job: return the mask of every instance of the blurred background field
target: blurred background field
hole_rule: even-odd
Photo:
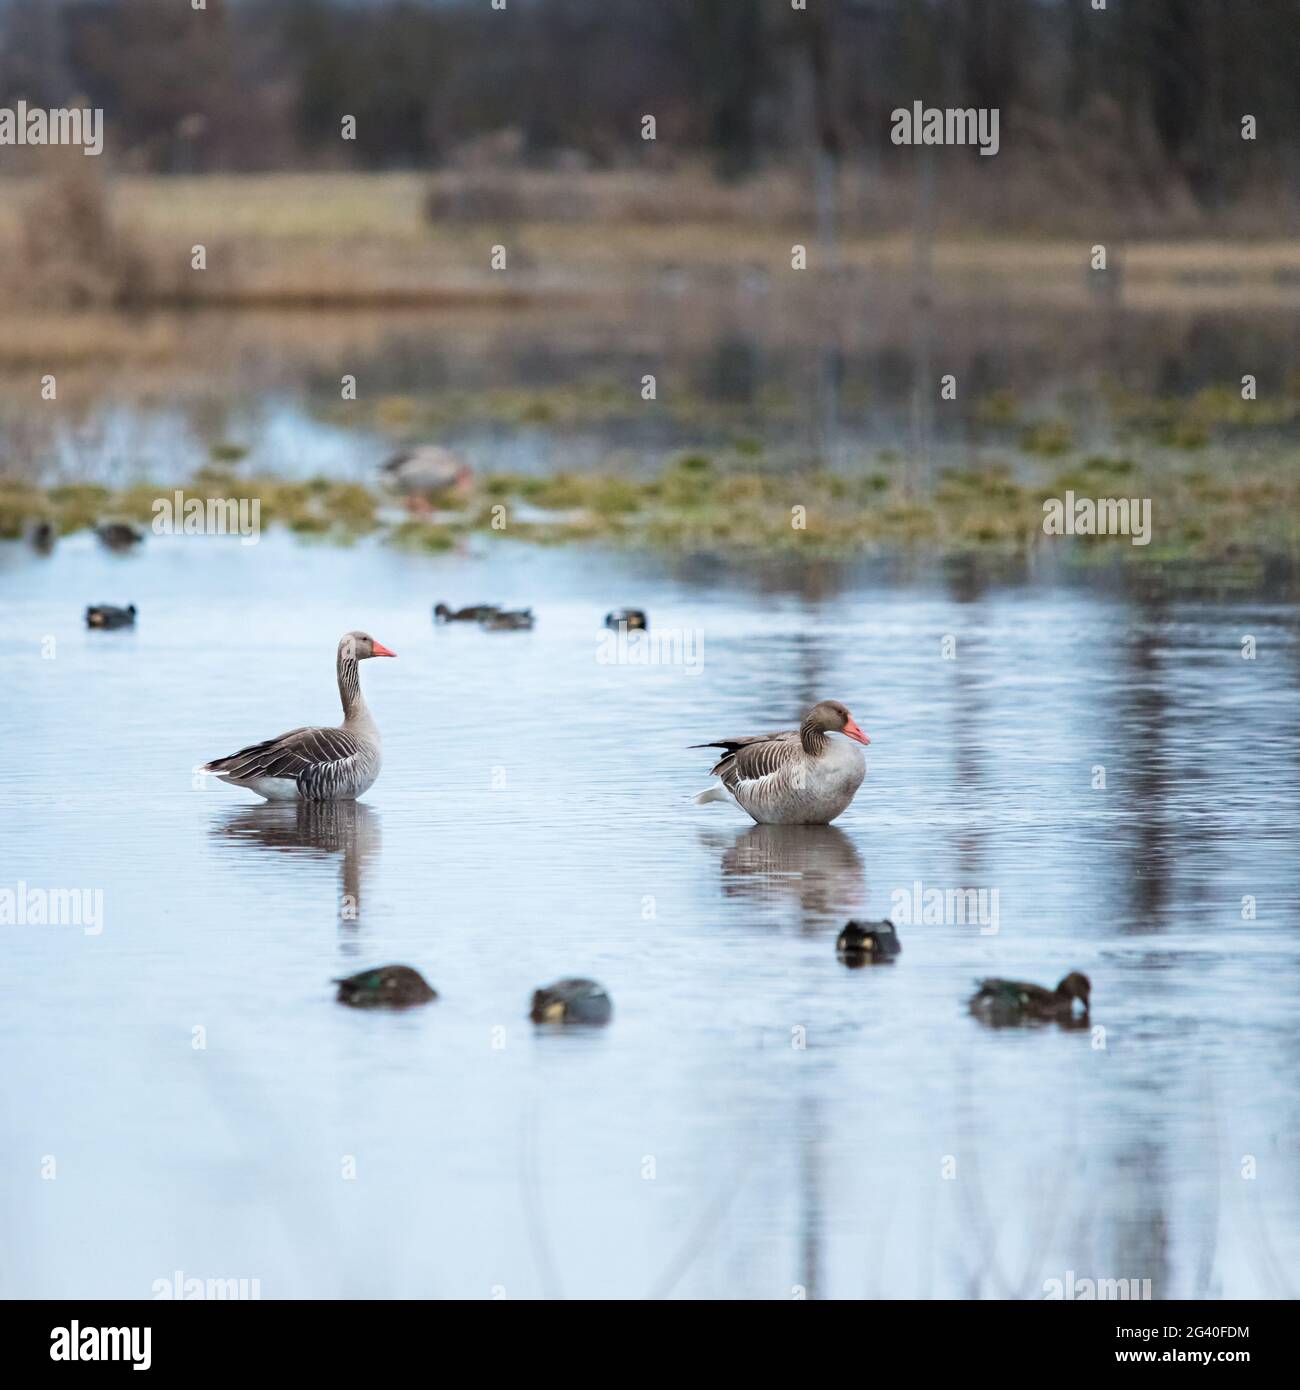
[[[593,474],[643,484],[696,458],[695,501],[733,510],[737,493],[772,507],[720,517],[673,516],[660,541],[767,544],[782,537],[786,495],[763,478],[837,475],[849,525],[809,541],[1025,548],[1034,532],[1005,480],[1035,497],[1099,459],[1153,492],[1161,480],[1219,513],[1166,528],[1167,547],[1190,555],[1247,546],[1252,498],[1271,509],[1260,544],[1284,555],[1300,406],[1295,349],[1300,273],[1295,4],[1165,0],[1093,10],[1089,0],[841,0],[801,12],[748,0],[653,5],[519,0],[503,12],[466,0],[273,0],[192,11],[157,0],[0,0],[0,102],[103,107],[105,152],[92,160],[75,149],[0,148],[0,475],[8,534],[25,523],[27,489],[83,483],[143,491],[209,470],[245,480],[318,476],[366,484],[390,449],[431,440],[460,451],[481,480]],[[998,105],[1000,152],[892,145],[890,112],[919,98],[932,105]],[[970,479],[959,514],[936,491],[955,475]],[[553,535],[606,534],[608,526],[568,526],[568,507]],[[58,376],[58,409],[39,396],[47,372]],[[956,400],[939,400],[942,375],[957,378]],[[1258,399],[1241,401],[1242,374],[1255,376]],[[357,378],[357,400],[341,399],[344,375]]]

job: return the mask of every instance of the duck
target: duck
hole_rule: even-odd
[[[469,606],[453,611],[447,604],[440,602],[433,609],[434,620],[440,622],[482,622],[500,612],[499,606],[484,604]]]
[[[399,451],[383,463],[380,470],[389,486],[403,496],[412,510],[428,511],[432,500],[450,495],[465,496],[472,488],[473,474],[468,464],[458,455],[442,446],[425,444]]]
[[[724,754],[710,771],[720,782],[694,795],[694,804],[733,800],[760,824],[829,824],[848,807],[866,775],[863,755],[846,740],[866,746],[870,741],[841,702],[825,699],[812,706],[802,717],[799,729],[709,742],[692,747],[724,748]],[[831,737],[838,732],[844,739]]]
[[[144,533],[129,523],[122,521],[110,521],[99,524],[95,529],[95,536],[110,550],[123,550],[128,549],[142,542],[144,538]]]
[[[439,996],[416,969],[405,965],[387,965],[331,981],[338,986],[337,1001],[355,1007],[382,1007],[403,1008],[433,1001]]]
[[[379,731],[362,695],[359,682],[359,662],[374,657],[396,657],[395,653],[364,632],[350,631],[339,640],[336,661],[338,687],[344,714],[343,724],[336,727],[302,727],[208,763],[201,769],[228,783],[249,789],[268,800],[352,800],[364,793],[377,780],[383,759]]]
[[[85,613],[86,626],[90,628],[115,629],[134,626],[137,612],[136,607],[133,603],[124,608],[106,604],[88,606]]]
[[[636,609],[626,609],[613,610],[605,616],[604,627],[617,631],[621,626],[629,630],[648,630],[648,620],[644,611]]]
[[[1064,976],[1054,991],[1035,984],[994,978],[980,980],[975,994],[970,1001],[970,1012],[994,1024],[1018,1023],[1029,1020],[1048,1020],[1067,1024],[1075,1022],[1074,1004],[1076,1000],[1082,1002],[1082,1021],[1086,1022],[1089,1015],[1091,986],[1088,977],[1076,970]]]
[[[534,991],[529,1019],[538,1024],[570,1024],[603,1025],[609,1022],[612,1015],[612,1003],[605,989],[595,981],[582,978],[566,978]]]
[[[894,925],[887,919],[882,921],[865,923],[854,920],[849,921],[839,934],[836,943],[836,952],[847,966],[856,967],[871,963],[882,963],[894,960],[901,951],[901,945]]]
[[[27,539],[29,543],[38,553],[47,554],[52,553],[57,537],[57,530],[53,522],[46,517],[35,521],[28,530]]]
[[[531,630],[535,622],[531,609],[513,611],[496,611],[481,621],[481,625],[488,631],[504,631]]]

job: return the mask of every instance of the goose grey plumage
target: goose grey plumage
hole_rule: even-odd
[[[470,490],[473,480],[472,470],[462,458],[444,447],[426,444],[400,451],[382,464],[381,471],[388,483],[411,502],[427,506],[431,500],[448,495],[463,495]]]
[[[721,782],[695,795],[695,804],[734,799],[756,822],[770,824],[827,824],[841,814],[852,800],[866,773],[862,754],[845,741],[828,737],[836,731],[864,746],[870,742],[844,705],[834,700],[819,702],[807,711],[798,730],[714,741],[693,747],[720,747],[726,750],[711,771]]]
[[[360,691],[358,661],[397,655],[365,633],[353,630],[340,639],[337,656],[337,678],[344,714],[341,727],[302,727],[206,764],[202,770],[232,784],[247,788],[269,800],[351,800],[364,793],[376,780],[383,760],[379,732]]]

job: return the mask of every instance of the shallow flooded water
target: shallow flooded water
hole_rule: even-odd
[[[1016,449],[1148,450],[1162,438],[1146,415],[1159,403],[1178,414],[1204,393],[1194,439],[1270,445],[1300,440],[1294,303],[1281,286],[1265,303],[1126,303],[1112,296],[1065,304],[1008,298],[1033,284],[993,289],[937,279],[919,299],[906,276],[847,276],[818,295],[797,294],[774,279],[717,286],[693,281],[603,313],[545,306],[526,312],[279,314],[270,316],[211,311],[146,316],[132,332],[165,345],[143,363],[96,359],[62,375],[56,410],[34,405],[30,370],[0,372],[0,474],[41,482],[180,483],[233,446],[248,477],[325,475],[373,482],[378,463],[400,444],[434,441],[456,450],[480,473],[654,472],[679,450],[735,455],[749,467],[855,469],[899,456],[955,469]],[[1243,416],[1239,394],[1243,360],[1258,374],[1259,406]],[[953,393],[940,398],[939,381],[950,373]],[[344,373],[353,379],[354,399],[343,399]]]
[[[1150,1281],[1151,1296],[1297,1296],[1300,1261],[1300,1107],[1294,1085],[1300,993],[1300,746],[1295,717],[1300,658],[1292,603],[1144,597],[1098,582],[981,583],[872,565],[771,568],[491,541],[437,557],[366,545],[334,550],[268,534],[254,547],[223,538],[153,538],[127,558],[71,536],[48,558],[0,546],[0,601],[7,641],[0,794],[5,811],[2,888],[103,890],[93,925],[7,924],[0,1027],[6,1295],[143,1297],[181,1278],[257,1280],[261,1296],[1039,1297],[1089,1279]],[[690,805],[711,764],[700,740],[785,726],[819,697],[843,699],[870,736],[867,782],[832,828],[758,828],[734,807]],[[299,812],[194,775],[202,761],[301,723],[337,722],[334,646],[355,625],[399,652],[361,671],[385,744],[385,769],[362,803]],[[964,1011],[975,978],[993,973],[1051,984],[1074,968],[1093,980],[1092,1031],[985,1028]],[[332,977],[399,960],[421,969],[441,998],[401,1015],[355,1012],[333,1002]],[[611,1026],[587,1033],[539,1033],[526,1019],[533,988],[571,973],[596,977],[615,1000]],[[896,964],[852,971],[836,961],[835,934],[850,916],[894,917],[904,946]],[[530,634],[432,626],[436,600],[532,604],[539,622]],[[648,610],[660,664],[610,646],[601,617],[623,603]],[[134,631],[87,632],[80,613],[93,601],[138,604]]]

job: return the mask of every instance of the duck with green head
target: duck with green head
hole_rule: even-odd
[[[970,1001],[970,1012],[986,1021],[995,1024],[1014,1024],[1027,1021],[1053,1021],[1068,1025],[1086,1023],[1089,1016],[1091,986],[1088,978],[1080,972],[1072,972],[1064,976],[1054,991],[1034,984],[995,978],[979,980],[977,992]],[[1076,1001],[1082,1004],[1081,1016],[1076,1016],[1074,1006]]]
[[[386,965],[333,981],[338,986],[337,1001],[353,1007],[378,1007],[403,1008],[429,1002],[437,998],[436,992],[413,967],[402,965]]]

